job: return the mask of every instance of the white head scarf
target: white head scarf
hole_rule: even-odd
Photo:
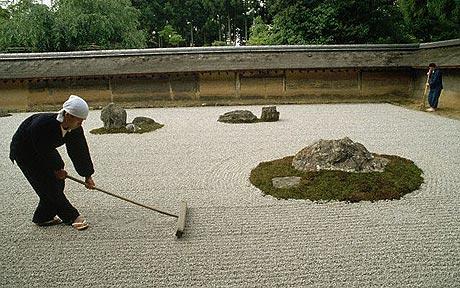
[[[89,108],[87,104],[83,99],[78,96],[74,95],[71,95],[68,100],[64,102],[63,107],[59,112],[57,118],[58,122],[63,122],[64,120],[64,112],[66,112],[74,116],[79,118],[86,119],[89,112]]]

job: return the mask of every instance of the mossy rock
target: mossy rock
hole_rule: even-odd
[[[233,111],[227,112],[222,115],[219,116],[218,121],[220,122],[236,124],[241,123],[254,123],[259,122],[259,120],[251,111],[245,110],[237,110]]]
[[[251,171],[250,182],[265,193],[279,199],[308,199],[314,201],[327,201],[331,200],[351,202],[400,199],[404,195],[419,189],[423,182],[422,171],[412,161],[398,156],[390,155],[373,155],[383,157],[390,161],[382,172],[357,173],[340,171],[324,170],[313,172],[304,172],[296,170],[292,166],[292,161],[294,156],[290,156],[268,162],[263,162]],[[288,188],[275,188],[272,183],[272,179],[276,177],[288,177],[295,176],[302,177],[299,186]]]
[[[117,134],[121,133],[130,134],[137,133],[135,134],[140,134],[149,132],[154,131],[163,127],[165,125],[158,123],[154,122],[156,123],[142,123],[138,125],[139,130],[138,128],[134,131],[129,131],[131,130],[126,129],[126,127],[116,128],[107,128],[103,127],[91,130],[90,133],[95,134]]]

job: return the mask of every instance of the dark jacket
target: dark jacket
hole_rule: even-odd
[[[435,68],[432,73],[429,79],[429,83],[430,89],[443,89],[442,76],[441,70],[439,68]]]
[[[56,118],[58,113],[39,113],[31,116],[24,120],[17,130],[12,139],[10,146],[10,159],[35,167],[54,171],[59,170],[64,168],[64,163],[56,148],[65,144],[69,156],[78,174],[83,177],[91,176],[94,172],[93,164],[90,156],[88,147],[82,127],[80,127],[67,133],[62,138],[62,132],[60,127],[60,123]]]

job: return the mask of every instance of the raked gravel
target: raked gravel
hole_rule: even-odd
[[[217,122],[219,115],[232,110],[247,109],[260,116],[262,106],[128,109],[128,121],[137,116],[151,117],[166,126],[152,133],[138,134],[93,135],[88,131],[101,126],[100,111],[92,111],[84,125],[96,171],[94,178],[98,187],[123,196],[176,213],[182,198],[190,205],[184,238],[177,241],[174,236],[176,219],[155,213],[96,191],[89,191],[76,183],[67,182],[66,195],[92,225],[88,230],[80,232],[64,225],[39,229],[30,221],[38,199],[17,167],[8,160],[9,142],[16,128],[30,113],[16,113],[10,117],[0,118],[0,154],[3,160],[0,164],[0,224],[1,228],[0,287],[327,287],[460,287],[460,121],[386,104],[342,104],[338,105],[279,105],[280,121],[252,124],[228,124]],[[322,203],[294,200],[278,200],[264,195],[248,181],[249,173],[258,163],[291,155],[319,139],[338,139],[346,136],[361,143],[371,152],[398,155],[413,160],[424,172],[425,181],[421,188],[400,200],[348,204],[337,202]],[[69,172],[76,175],[64,149],[60,149]]]

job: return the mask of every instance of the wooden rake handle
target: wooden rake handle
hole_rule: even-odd
[[[127,202],[134,204],[153,211],[166,215],[177,218],[180,216],[166,212],[159,209],[148,206],[134,201],[118,195],[112,193],[96,187],[94,187],[94,189],[109,195],[120,199]],[[81,184],[85,185],[87,184],[83,181],[69,175],[65,176],[67,178]]]

